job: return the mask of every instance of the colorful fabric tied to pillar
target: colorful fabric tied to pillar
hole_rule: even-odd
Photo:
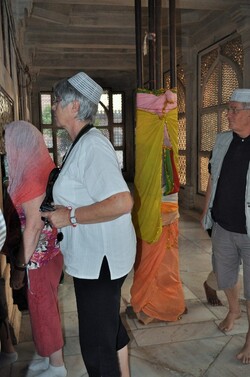
[[[178,173],[178,126],[177,95],[175,90],[164,90],[150,91],[143,89],[137,89],[136,144],[135,184],[133,220],[137,236],[137,255],[134,270],[134,278],[131,290],[131,305],[139,320],[146,324],[154,320],[175,321],[179,319],[185,310],[184,296],[179,271],[178,234],[178,220],[179,216],[178,205],[179,178]]]

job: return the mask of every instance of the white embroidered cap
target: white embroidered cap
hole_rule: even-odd
[[[68,79],[68,82],[76,89],[82,94],[89,99],[89,100],[98,105],[101,96],[103,92],[103,91],[102,87],[98,85],[95,81],[86,74],[84,72],[80,72]]]
[[[235,90],[234,90],[230,99],[231,102],[245,102],[250,103],[250,89],[237,89]]]

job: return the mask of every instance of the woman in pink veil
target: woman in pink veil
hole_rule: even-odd
[[[40,377],[65,377],[67,373],[63,359],[62,350],[64,343],[62,333],[57,294],[63,263],[63,258],[57,240],[57,229],[52,227],[41,220],[40,206],[45,196],[46,186],[49,174],[55,166],[50,156],[40,131],[30,123],[23,121],[15,121],[5,126],[5,143],[7,158],[9,182],[8,193],[20,219],[22,234],[22,244],[12,266],[11,277],[11,284],[13,289],[20,289],[24,284],[25,272],[27,276],[27,295],[33,338],[38,355],[43,357],[29,364],[29,369],[38,372]]]

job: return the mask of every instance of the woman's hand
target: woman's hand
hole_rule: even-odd
[[[42,218],[49,222],[51,225],[51,226],[55,227],[59,229],[64,227],[67,226],[71,225],[70,218],[70,209],[67,207],[56,205],[54,206],[55,210],[53,211],[41,212]]]

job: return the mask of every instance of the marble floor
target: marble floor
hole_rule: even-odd
[[[211,243],[209,237],[201,228],[198,220],[199,215],[190,211],[182,211],[179,226],[180,231],[179,242],[180,268],[188,313],[184,315],[180,321],[172,323],[165,323],[161,322],[144,325],[137,320],[126,315],[126,309],[129,305],[130,299],[130,288],[133,277],[133,272],[129,275],[123,287],[121,309],[123,319],[131,337],[131,341],[129,346],[131,377],[198,377],[202,376],[211,377],[250,377],[250,365],[243,365],[234,357],[243,344],[247,327],[246,313],[243,296],[241,291],[242,317],[238,320],[233,330],[226,334],[219,331],[218,324],[227,312],[225,297],[222,291],[218,294],[224,305],[220,307],[213,307],[207,304],[203,288],[203,284],[211,268]],[[76,309],[72,281],[69,276],[65,276],[64,282],[60,287],[60,304],[65,340],[64,356],[69,377],[88,377],[80,353],[78,338],[78,331]],[[22,320],[20,341],[16,348],[19,356],[17,361],[8,367],[0,369],[0,377],[34,377],[31,373],[27,371],[27,366],[31,360],[38,357],[35,353],[31,335],[28,313],[23,313]]]

